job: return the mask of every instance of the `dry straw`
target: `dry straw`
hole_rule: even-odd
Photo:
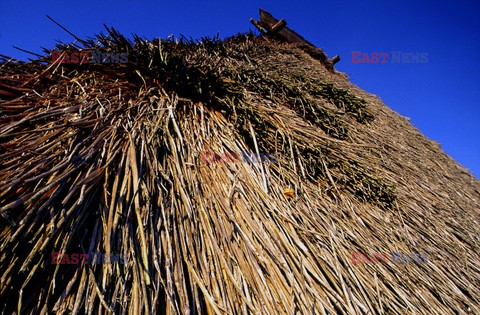
[[[215,314],[417,314],[480,313],[479,182],[442,152],[436,144],[423,137],[407,120],[389,110],[375,97],[357,89],[343,75],[327,70],[323,64],[296,46],[243,34],[226,40],[204,39],[198,42],[171,39],[147,41],[138,37],[131,42],[111,28],[105,36],[56,47],[67,54],[79,49],[129,53],[127,64],[48,64],[48,56],[25,63],[3,58],[0,67],[0,311],[5,314],[45,313]],[[351,261],[352,253],[428,253],[429,263],[421,265],[370,264],[354,265]],[[51,252],[128,254],[127,263],[87,265],[51,264]],[[277,153],[280,163],[201,163],[201,151]]]

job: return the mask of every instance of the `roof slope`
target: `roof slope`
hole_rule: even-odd
[[[279,313],[352,314],[359,313],[418,314],[480,313],[480,277],[479,234],[480,182],[443,152],[438,144],[424,137],[409,121],[388,108],[376,97],[357,88],[342,74],[327,70],[324,64],[294,44],[281,43],[247,34],[220,41],[207,39],[197,42],[162,40],[130,42],[112,29],[108,35],[82,43],[82,49],[129,53],[127,64],[46,64],[42,62],[17,63],[4,61],[0,66],[0,308],[4,313],[48,311],[84,313],[113,311],[117,313],[185,313],[189,310],[204,313]],[[127,264],[51,264],[53,252],[127,254]],[[238,152],[276,153],[273,160],[262,163],[238,163]],[[355,253],[387,254],[388,263],[355,264]],[[421,254],[427,263],[394,264],[390,253]],[[76,48],[67,44],[58,48],[70,53]]]

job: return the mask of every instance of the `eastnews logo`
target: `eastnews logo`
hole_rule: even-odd
[[[100,64],[123,63],[128,63],[128,53],[114,53],[98,51],[76,51],[69,53],[64,51],[56,50],[51,50],[52,59],[51,57],[51,63],[65,63],[80,64],[89,63]]]
[[[398,51],[392,51],[391,53],[385,52],[376,52],[370,53],[358,51],[352,51],[352,63],[415,63],[428,63],[428,53],[425,52],[421,53],[409,53]]]
[[[69,254],[57,252],[51,252],[52,257],[51,264],[90,264],[88,265],[97,264],[115,264],[113,263],[126,264],[127,262],[127,254],[105,254],[96,252],[92,252],[88,254],[81,254],[77,253]]]
[[[368,255],[369,254],[363,254],[359,252],[352,252],[351,263],[355,265],[360,264],[379,264],[377,263],[387,264],[390,262],[394,264],[424,264],[428,263],[428,254],[405,254],[398,252],[392,252],[390,260],[390,254],[382,254],[376,253]]]
[[[207,151],[203,151],[201,154],[201,163],[263,163],[269,162],[274,163],[278,163],[278,157],[276,153],[261,153],[257,154],[252,152],[240,152],[240,154],[235,152],[229,153],[224,153],[218,154],[211,152]]]

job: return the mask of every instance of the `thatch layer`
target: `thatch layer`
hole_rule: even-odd
[[[199,42],[164,40],[130,42],[112,29],[108,35],[82,42],[82,49],[129,53],[127,64],[44,64],[48,57],[24,64],[4,60],[0,65],[0,295],[1,312],[120,313],[312,313],[318,314],[391,313],[480,313],[479,182],[442,152],[438,145],[426,139],[405,119],[388,109],[375,97],[352,86],[343,74],[333,73],[298,47],[258,38],[248,33],[223,41],[204,39]],[[353,252],[428,254],[427,264],[351,264]],[[127,264],[51,264],[53,252],[127,254]],[[201,163],[204,151],[217,153],[234,152],[277,153],[278,163]],[[56,47],[68,53],[76,49],[72,44]]]

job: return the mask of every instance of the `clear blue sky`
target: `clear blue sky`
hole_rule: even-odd
[[[258,18],[258,7],[266,9],[276,17],[286,19],[289,26],[319,47],[323,48],[330,57],[338,53],[342,59],[336,68],[348,74],[353,83],[383,99],[386,104],[404,116],[410,117],[413,124],[430,138],[438,141],[446,152],[480,178],[480,1],[318,1],[209,1],[204,3],[196,1],[135,1],[131,0],[109,1],[76,1],[0,0],[0,53],[26,60],[29,56],[12,48],[12,44],[36,52],[41,52],[41,46],[52,49],[56,40],[70,42],[72,38],[46,18],[46,13],[80,37],[85,38],[103,30],[103,23],[116,28],[126,35],[135,33],[146,38],[165,37],[171,34],[196,38],[220,34],[221,38],[247,31],[253,27],[249,22],[250,17]],[[392,63],[352,63],[352,50],[370,53],[400,51],[408,53],[428,52],[428,62],[414,64]]]

